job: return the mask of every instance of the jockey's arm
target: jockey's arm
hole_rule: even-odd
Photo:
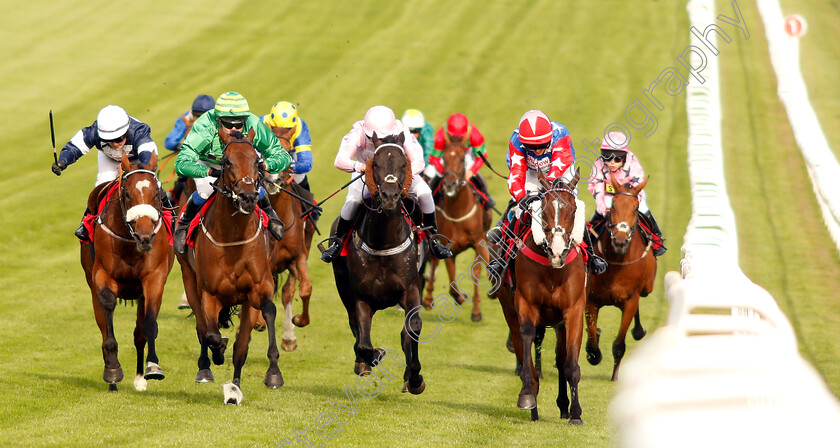
[[[604,173],[604,164],[600,159],[595,162],[593,167],[594,177],[587,184],[587,188],[593,196],[596,206],[596,210],[601,216],[605,216],[606,212],[608,208],[606,194],[606,179]]]
[[[294,173],[299,174],[305,174],[311,171],[313,164],[313,158],[310,145],[304,145],[295,148],[295,159],[293,163],[294,167]]]
[[[511,164],[508,180],[508,188],[511,195],[515,201],[521,200],[526,195],[525,186],[525,182],[527,167],[524,154],[520,151],[510,142],[508,152]]]
[[[552,148],[551,163],[549,173],[546,179],[550,181],[561,178],[565,172],[572,164],[574,160],[571,149],[571,139],[569,135],[566,135],[559,139]]]
[[[474,177],[478,172],[485,162],[481,156],[486,154],[486,146],[483,142],[480,146],[472,148],[474,159],[472,166],[468,168]]]
[[[362,139],[363,135],[360,129],[355,128],[343,137],[333,165],[338,169],[350,173],[356,172],[361,173],[364,169],[364,164],[353,159],[355,155],[362,147],[363,142]]]
[[[406,135],[406,139],[404,143],[404,151],[408,160],[412,167],[412,174],[416,176],[422,173],[425,167],[425,163],[423,157],[423,149],[415,137],[406,130],[404,133]]]
[[[69,165],[75,162],[94,147],[97,129],[92,125],[80,130],[67,142],[61,150],[58,159],[66,165]]]

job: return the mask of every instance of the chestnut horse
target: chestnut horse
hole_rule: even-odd
[[[588,276],[582,254],[583,250],[574,246],[571,237],[576,209],[575,188],[579,180],[579,171],[569,184],[556,179],[550,187],[540,189],[540,207],[531,211],[532,226],[524,240],[524,245],[514,260],[512,270],[515,286],[504,285],[497,291],[510,330],[518,362],[525,367],[520,372],[522,384],[517,405],[522,409],[530,409],[532,421],[538,419],[537,401],[539,378],[533,360],[531,349],[540,326],[554,327],[557,337],[556,355],[559,380],[557,404],[561,412],[561,418],[570,418],[570,424],[577,425],[582,424],[578,388],[581,373],[578,361],[582,340],[583,322]],[[540,179],[545,186],[545,180],[540,172]]]
[[[174,263],[174,256],[164,224],[169,215],[162,214],[161,192],[156,172],[158,155],[153,154],[149,163],[143,166],[131,164],[124,154],[120,165],[121,175],[117,180],[95,187],[88,199],[89,210],[98,210],[99,201],[116,183],[117,189],[110,197],[96,220],[91,243],[81,243],[81,263],[91,292],[95,317],[102,335],[102,351],[105,364],[103,378],[111,390],[117,390],[116,384],[123,379],[123,372],[118,359],[118,345],[114,334],[113,313],[118,299],[137,300],[137,315],[134,333],[134,343],[137,355],[137,365],[134,386],[137,391],[145,391],[148,379],[163,380],[165,375],[160,367],[155,345],[158,329],[157,321],[165,283]],[[143,354],[148,342],[148,353],[144,372]]]
[[[489,210],[484,210],[477,197],[473,187],[468,184],[468,177],[466,173],[465,158],[467,149],[459,137],[453,137],[443,151],[444,166],[446,170],[440,184],[444,192],[436,207],[436,217],[439,233],[451,240],[453,257],[444,260],[450,280],[449,293],[460,304],[471,297],[456,290],[455,259],[458,254],[470,248],[474,249],[476,253],[475,262],[472,263],[472,279],[478,279],[483,265],[478,261],[480,256],[486,265],[490,261],[488,247],[484,237],[491,224],[491,214]],[[432,257],[424,301],[424,305],[429,308],[433,300],[435,272],[439,259]],[[473,306],[471,316],[472,321],[479,322],[482,318],[480,307],[479,282],[473,281],[474,289],[472,298]]]
[[[647,333],[640,323],[639,312],[639,297],[645,297],[653,290],[657,267],[657,261],[651,252],[652,239],[646,244],[640,234],[639,217],[638,209],[639,205],[638,193],[647,185],[647,178],[634,187],[618,183],[611,173],[611,182],[615,190],[612,199],[612,204],[607,216],[609,232],[604,231],[595,244],[594,252],[605,258],[608,264],[608,269],[589,285],[588,300],[586,311],[588,335],[586,349],[588,362],[593,365],[599,364],[602,359],[599,343],[600,331],[597,327],[599,309],[604,306],[611,305],[621,309],[622,317],[619,330],[612,348],[614,363],[612,382],[617,379],[620,362],[625,352],[625,338],[631,319],[636,319],[632,334],[635,340],[641,340]]]
[[[285,351],[294,351],[297,347],[297,341],[294,332],[294,326],[303,327],[310,323],[309,306],[313,286],[308,273],[308,258],[315,229],[314,224],[308,219],[301,219],[304,210],[301,201],[288,194],[289,190],[296,194],[307,193],[304,189],[295,187],[292,174],[288,171],[275,175],[268,175],[265,183],[272,205],[285,225],[285,231],[283,239],[279,241],[272,240],[271,259],[276,291],[280,274],[285,271],[289,272],[288,278],[282,288],[282,301],[285,313],[284,330],[280,347]],[[300,283],[299,293],[302,303],[302,314],[293,316],[292,307],[295,291],[295,284],[298,279]],[[295,128],[290,128],[286,134],[278,137],[285,150],[291,151],[290,137]],[[258,319],[257,328],[263,323]]]
[[[373,210],[362,210],[357,227],[348,237],[347,254],[338,258],[332,263],[338,292],[347,311],[351,330],[355,338],[354,351],[356,356],[354,372],[360,374],[377,365],[385,354],[383,349],[373,347],[370,334],[372,318],[375,312],[399,304],[407,314],[401,334],[402,346],[405,355],[404,390],[416,394],[422,393],[425,387],[418,355],[418,343],[422,322],[418,312],[421,308],[422,275],[414,230],[404,214],[403,198],[407,196],[412,180],[412,171],[403,151],[404,135],[388,137],[381,141],[374,132],[373,141],[376,148],[374,156],[368,160],[365,171],[367,189],[372,196]],[[420,246],[428,252],[426,243]]]
[[[262,225],[260,215],[256,211],[262,174],[261,160],[252,143],[253,129],[246,139],[222,139],[225,146],[221,163],[222,173],[217,182],[217,194],[202,218],[193,247],[178,258],[189,303],[196,317],[196,330],[201,347],[196,382],[214,382],[207,351],[211,350],[213,363],[223,365],[227,340],[220,335],[219,328],[228,326],[233,306],[241,305],[240,322],[234,347],[233,359],[234,371],[232,383],[225,386],[225,403],[239,404],[243,398],[240,388],[241,371],[247,357],[250,334],[254,326],[252,309],[261,311],[267,324],[269,341],[267,356],[270,364],[263,383],[271,389],[283,386],[283,378],[278,365],[279,351],[276,343],[275,326],[276,308],[273,302],[274,281],[269,260],[270,237]]]

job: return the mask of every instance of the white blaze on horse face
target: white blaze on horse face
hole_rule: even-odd
[[[135,188],[142,194],[142,193],[145,188],[149,188],[151,186],[151,182],[148,180],[141,180],[143,181],[139,181],[135,184]]]

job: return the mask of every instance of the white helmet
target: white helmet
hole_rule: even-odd
[[[108,105],[101,110],[97,117],[97,127],[99,137],[103,140],[113,140],[123,136],[127,133],[129,126],[129,117],[123,108],[113,105]]]
[[[420,110],[416,109],[407,109],[401,119],[404,125],[411,129],[418,129],[423,128],[426,122],[423,114]]]
[[[391,109],[382,105],[369,108],[365,115],[363,125],[363,130],[368,137],[372,136],[374,132],[380,137],[396,134],[399,130],[398,124],[396,120],[395,115]]]

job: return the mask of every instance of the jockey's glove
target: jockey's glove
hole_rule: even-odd
[[[62,161],[57,161],[53,163],[51,168],[53,173],[58,176],[60,176],[62,171],[67,167],[66,163]]]
[[[218,169],[214,168],[210,168],[208,174],[209,177],[219,178],[222,174],[222,171]]]
[[[523,211],[527,211],[529,208],[531,203],[535,201],[540,199],[540,195],[535,192],[530,192],[519,201],[518,205]]]

